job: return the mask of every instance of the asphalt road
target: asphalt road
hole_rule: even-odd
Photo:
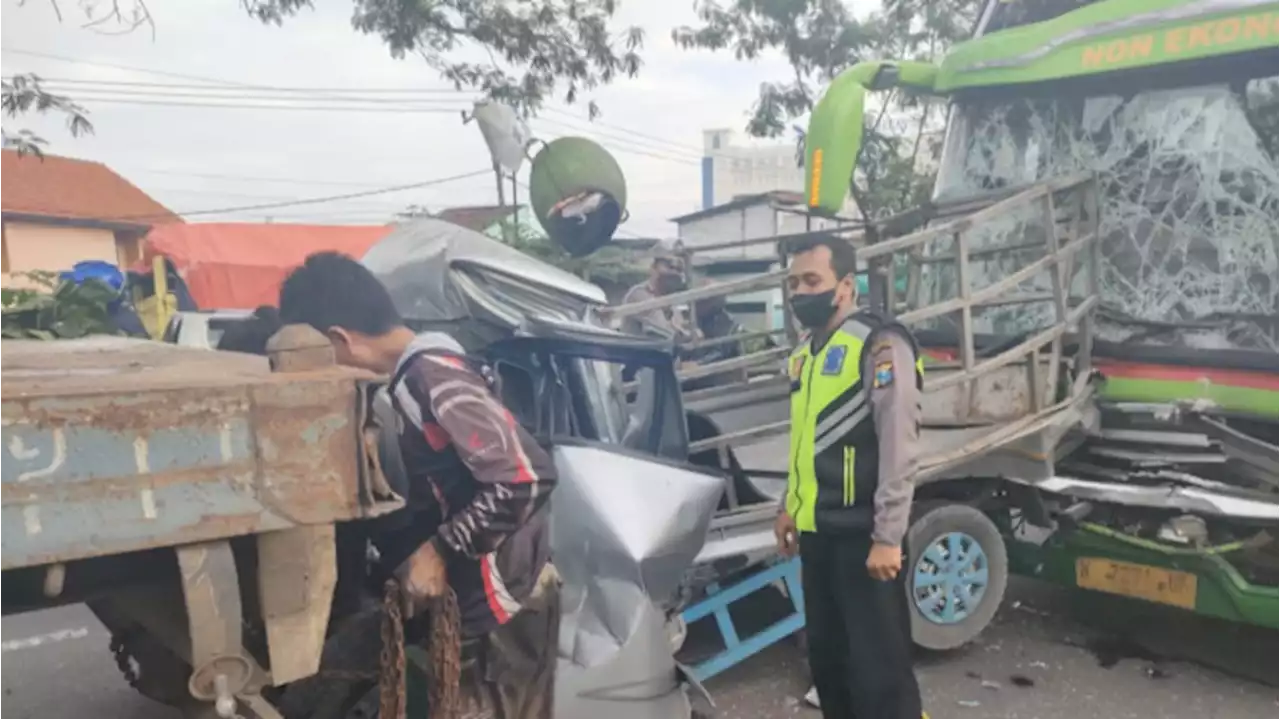
[[[1277,632],[1235,627],[1145,605],[1091,596],[1020,582],[1012,585],[1003,611],[979,642],[965,649],[941,655],[922,657],[917,666],[928,709],[933,719],[1075,719],[1086,715],[1103,719],[1247,719],[1277,716]],[[175,719],[175,714],[133,693],[121,679],[107,648],[108,637],[86,609],[71,607],[3,619],[3,653],[0,662],[5,719]],[[815,719],[818,715],[799,700],[808,685],[803,658],[795,643],[784,642],[710,681],[709,686],[725,719]],[[711,640],[695,628],[689,639],[696,647]]]

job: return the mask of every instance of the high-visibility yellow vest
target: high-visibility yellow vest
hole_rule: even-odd
[[[791,435],[786,508],[801,532],[870,532],[874,516],[873,501],[878,479],[879,451],[870,400],[871,383],[862,376],[865,348],[883,331],[897,331],[910,340],[916,357],[916,382],[922,384],[923,364],[910,332],[904,327],[868,313],[858,313],[850,317],[815,354],[809,342],[805,342],[790,355],[788,366],[791,382]]]

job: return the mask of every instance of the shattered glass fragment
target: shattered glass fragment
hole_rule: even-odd
[[[1276,349],[1277,253],[1276,78],[1267,78],[1231,86],[1220,84],[1096,96],[1064,94],[1035,98],[960,101],[953,113],[935,193],[936,201],[956,200],[1084,171],[1096,173],[1101,185],[1102,312],[1099,332],[1102,339],[1206,348]],[[1044,228],[1031,207],[1029,215],[1014,213],[969,231],[971,251],[1044,242]],[[975,319],[977,331],[1016,335],[1049,325],[1052,306],[1046,302],[991,308]],[[1042,248],[975,263],[974,289],[993,282],[1044,253]],[[922,271],[922,286],[935,300],[956,295],[950,273]],[[1027,293],[1049,291],[1048,272],[1025,283]],[[1076,275],[1072,294],[1082,294],[1083,273]],[[939,245],[925,255],[954,251]]]

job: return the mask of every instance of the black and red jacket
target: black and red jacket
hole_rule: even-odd
[[[395,567],[425,541],[432,541],[447,561],[449,584],[458,597],[464,636],[485,634],[512,617],[529,597],[549,559],[548,499],[557,479],[552,460],[495,396],[491,380],[452,338],[437,332],[420,335],[403,354],[388,390],[400,420],[399,443],[409,481],[406,519],[376,541],[385,563]]]

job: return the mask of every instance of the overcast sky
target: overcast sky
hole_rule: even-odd
[[[186,76],[273,88],[448,88],[420,58],[394,60],[378,38],[357,33],[350,27],[351,3],[346,0],[316,0],[316,8],[274,28],[249,19],[237,0],[149,0],[156,36],[145,27],[125,35],[106,35],[81,27],[85,21],[77,0],[61,0],[61,22],[49,0],[3,0],[3,75],[34,72],[47,79],[89,81],[80,98],[97,130],[91,137],[71,138],[59,118],[5,119],[6,128],[28,127],[49,140],[52,153],[102,161],[179,213],[354,192],[453,176],[489,167],[488,151],[475,124],[463,126],[457,112],[403,112],[404,104],[374,103],[372,111],[273,110],[114,103],[88,97],[109,95],[154,103],[208,103],[207,98],[148,94],[200,92],[188,87],[159,89],[99,82],[197,85]],[[698,202],[702,129],[728,127],[740,132],[760,81],[787,78],[789,71],[779,56],[751,63],[736,62],[731,54],[681,51],[670,42],[670,28],[695,21],[692,0],[625,0],[616,24],[639,24],[648,31],[642,74],[593,93],[604,114],[594,125],[586,123],[586,107],[555,104],[530,126],[538,138],[581,133],[601,141],[619,160],[629,184],[631,219],[623,228],[630,235],[671,236],[669,217],[697,208]],[[202,220],[264,220],[328,223],[373,223],[412,203],[432,208],[495,202],[492,174],[421,189],[300,207],[198,216]],[[467,96],[446,92],[426,104],[447,108],[468,106]],[[222,104],[264,103],[232,88]],[[333,104],[333,93],[293,105]],[[877,0],[853,0],[860,11],[873,7]]]

